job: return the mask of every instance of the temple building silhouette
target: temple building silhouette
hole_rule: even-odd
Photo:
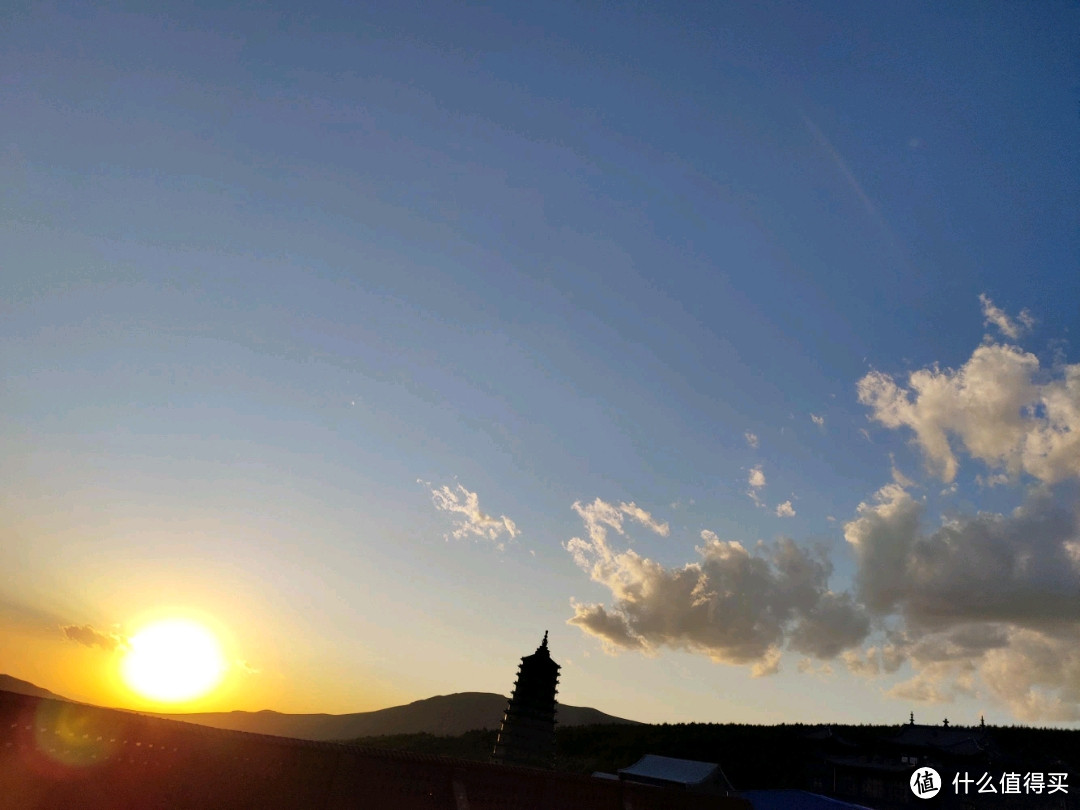
[[[541,644],[533,654],[522,657],[512,695],[508,703],[491,759],[497,763],[545,768],[554,767],[556,698],[560,667],[551,657],[548,648],[548,634],[546,630]]]

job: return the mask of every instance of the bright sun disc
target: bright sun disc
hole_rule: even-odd
[[[123,659],[121,671],[124,680],[130,688],[144,697],[163,702],[178,702],[198,697],[208,692],[220,682],[225,670],[225,662],[219,643],[213,634],[203,626],[187,620],[176,619],[157,622],[143,629],[130,639],[130,650]]]

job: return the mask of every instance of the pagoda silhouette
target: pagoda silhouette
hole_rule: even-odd
[[[556,697],[560,666],[551,659],[548,647],[548,634],[546,630],[541,644],[533,654],[522,657],[512,695],[507,706],[492,756],[492,762],[543,768],[554,767]]]

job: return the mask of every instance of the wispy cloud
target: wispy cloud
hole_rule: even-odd
[[[994,305],[993,301],[984,293],[979,295],[985,326],[993,325],[1005,336],[1014,340],[1018,339],[1024,331],[1029,330],[1034,324],[1034,319],[1028,310],[1024,309],[1020,311],[1015,320],[1011,318],[1001,309]]]
[[[915,482],[898,469],[896,465],[894,453],[889,453],[890,467],[892,481],[902,487],[909,489],[915,487]]]
[[[841,174],[868,214],[880,229],[882,235],[887,241],[895,256],[906,263],[906,259],[892,230],[847,163],[833,144],[820,128],[810,119],[804,116],[804,122],[814,138],[829,157],[836,168]]]
[[[96,647],[108,651],[126,648],[128,644],[127,639],[118,633],[97,630],[90,625],[70,625],[59,628],[67,639],[89,647]]]
[[[494,542],[497,549],[501,550],[505,549],[504,536],[512,540],[520,533],[514,521],[505,515],[493,516],[481,511],[477,492],[471,492],[460,484],[454,489],[446,485],[431,490],[433,503],[437,509],[459,515],[455,529],[448,535],[460,539],[472,536]]]
[[[775,512],[778,517],[795,517],[796,512],[790,500],[787,500],[776,507]]]
[[[752,432],[748,431],[743,435],[749,447],[756,449],[759,445],[759,439],[757,435]]]
[[[810,416],[811,421],[819,428],[824,429],[825,423],[825,417],[811,413]]]

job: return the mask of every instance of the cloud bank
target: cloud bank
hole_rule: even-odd
[[[922,531],[924,506],[901,487],[892,483],[882,488],[871,502],[860,504],[857,517],[845,526],[845,536],[857,557],[856,596],[873,616],[902,618],[902,631],[894,633],[886,650],[892,663],[877,665],[866,659],[846,661],[853,671],[870,675],[896,670],[899,660],[909,661],[918,673],[912,679],[893,688],[891,694],[909,699],[939,702],[976,691],[976,678],[1020,720],[1080,720],[1080,574],[1080,517],[1075,486],[1065,493],[1044,486],[1035,488],[1023,504],[1008,515],[985,513],[947,520],[931,532]]]
[[[627,510],[598,499],[589,505],[573,504],[587,531],[565,544],[578,566],[611,593],[608,604],[573,603],[571,623],[601,640],[609,651],[633,650],[652,655],[665,647],[699,652],[718,662],[749,666],[753,675],[776,673],[784,650],[804,655],[798,671],[812,673],[814,659],[839,659],[852,674],[894,678],[885,694],[906,701],[943,702],[966,696],[996,701],[1024,722],[1080,721],[1080,364],[1042,367],[1037,357],[1015,345],[985,339],[958,370],[931,365],[911,372],[903,381],[875,370],[857,382],[858,399],[877,423],[910,433],[930,472],[948,484],[940,496],[953,495],[962,456],[990,468],[972,479],[981,490],[1008,485],[1026,487],[1020,505],[1006,513],[983,511],[930,520],[925,496],[912,496],[918,485],[888,459],[892,480],[859,505],[843,526],[843,536],[856,564],[851,589],[839,592],[828,588],[832,565],[824,553],[808,551],[787,538],[753,551],[706,530],[691,562],[668,567],[626,546],[628,519],[650,528],[657,523],[642,509]],[[1030,328],[1034,321],[1025,310],[1012,319],[984,295],[979,297],[986,323],[1013,340]],[[747,494],[759,505],[766,478],[760,465],[749,470]],[[778,516],[795,514],[789,500],[775,509]]]
[[[812,656],[828,658],[863,641],[869,630],[869,618],[849,595],[833,593],[826,585],[832,569],[822,554],[809,554],[786,538],[763,554],[751,554],[739,542],[722,540],[710,531],[702,531],[697,561],[669,568],[628,548],[620,550],[611,543],[610,534],[625,537],[625,516],[648,528],[663,526],[647,514],[630,514],[624,508],[596,499],[593,503],[572,505],[585,524],[587,538],[574,537],[565,545],[580,568],[611,591],[612,605],[573,603],[574,615],[568,622],[601,639],[609,650],[634,650],[651,653],[663,647],[701,652],[718,662],[753,665],[755,674],[768,674],[777,670],[781,648],[787,648]]]

